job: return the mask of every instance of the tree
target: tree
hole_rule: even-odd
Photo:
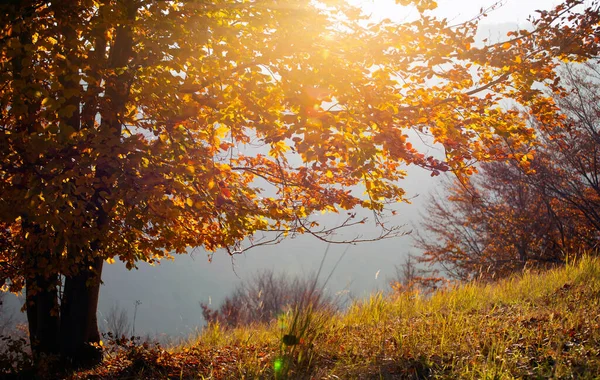
[[[539,163],[536,168],[536,174],[529,177],[529,182],[543,192],[565,204],[583,218],[588,232],[580,234],[579,239],[586,245],[596,249],[598,242],[598,232],[600,232],[600,216],[598,212],[600,205],[600,133],[598,126],[600,119],[600,107],[598,103],[600,96],[600,74],[597,62],[588,62],[582,65],[565,65],[561,71],[561,77],[567,90],[564,96],[556,97],[556,102],[561,112],[561,124],[547,126],[532,115],[532,122],[538,131],[541,148],[537,157]]]
[[[466,181],[458,180],[446,183],[444,196],[438,194],[432,198],[423,225],[425,232],[417,238],[417,245],[424,250],[423,261],[443,264],[449,273],[461,279],[504,276],[528,265],[541,265],[564,262],[567,255],[573,256],[585,250],[591,251],[597,248],[600,223],[597,212],[600,190],[598,179],[600,175],[599,157],[598,120],[599,111],[597,103],[600,89],[597,67],[589,62],[583,65],[564,65],[560,71],[565,93],[553,95],[559,110],[557,121],[549,126],[540,121],[534,112],[528,116],[537,134],[535,151],[519,153],[523,162],[508,161],[482,164],[478,174]]]
[[[478,173],[466,181],[456,180],[445,182],[443,190],[432,195],[421,225],[422,229],[415,239],[417,247],[424,251],[419,261],[442,265],[446,274],[459,280],[482,279],[487,280],[506,276],[529,265],[545,266],[563,262],[565,258],[579,243],[581,234],[586,228],[582,227],[582,218],[567,205],[541,191],[538,186],[531,183],[530,174],[525,174],[521,168],[510,161],[482,164]],[[537,168],[537,161],[533,160],[529,169]]]
[[[516,31],[503,43],[480,48],[471,46],[479,17],[456,27],[427,13],[436,6],[434,0],[398,0],[401,5],[418,7],[420,19],[398,25],[388,20],[373,24],[345,1],[245,0],[194,1],[132,0],[21,1],[7,0],[0,3],[0,183],[1,263],[4,287],[16,293],[24,288],[31,343],[34,354],[58,354],[75,364],[96,363],[102,355],[92,344],[99,341],[96,312],[103,262],[122,261],[130,269],[140,260],[153,263],[173,253],[185,253],[189,247],[201,247],[211,252],[224,247],[232,255],[255,245],[275,243],[288,235],[306,233],[331,242],[338,228],[363,222],[350,215],[339,227],[319,226],[310,215],[320,212],[339,212],[360,207],[373,210],[382,233],[373,239],[394,236],[399,231],[383,223],[386,204],[406,200],[399,182],[404,176],[402,165],[414,164],[431,170],[433,175],[450,169],[461,175],[469,174],[471,160],[491,160],[507,156],[497,143],[510,138],[513,149],[528,145],[533,133],[517,113],[498,106],[507,96],[551,122],[556,112],[553,101],[532,86],[542,82],[560,92],[554,69],[557,59],[581,61],[598,54],[598,3],[577,7],[583,1],[567,0],[552,11],[539,13],[532,31]],[[447,149],[443,162],[415,151],[405,133],[409,128],[429,133]],[[272,231],[267,240],[251,239],[259,231]]]
[[[0,336],[4,336],[10,328],[14,327],[14,319],[13,315],[8,313],[4,304],[5,300],[4,294],[0,292]]]

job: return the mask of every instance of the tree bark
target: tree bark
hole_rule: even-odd
[[[56,281],[54,277],[46,278],[42,275],[38,275],[26,280],[26,306],[30,340],[32,351],[36,360],[45,355],[54,355],[59,353],[59,346],[58,342],[59,330],[59,323]]]
[[[60,354],[70,364],[76,367],[89,367],[100,363],[102,359],[102,350],[93,344],[100,344],[100,335],[97,322],[97,310],[103,263],[102,258],[96,258],[87,262],[88,266],[83,268],[75,275],[66,278],[61,308],[60,335]]]

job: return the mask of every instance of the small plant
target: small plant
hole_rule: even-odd
[[[118,338],[128,336],[131,329],[130,326],[128,314],[126,310],[116,304],[113,305],[104,319],[106,331],[112,336],[110,337]],[[137,303],[136,306],[137,309]]]
[[[288,310],[289,318],[284,318],[284,323],[281,324],[282,332],[279,357],[274,364],[275,377],[283,379],[288,377],[292,364],[296,363],[300,367],[309,368],[312,361],[312,351],[315,341],[324,330],[325,326],[335,310],[323,306],[322,298],[324,294],[324,289],[336,268],[347,252],[348,248],[344,251],[323,283],[319,285],[319,278],[331,246],[328,245],[323,255],[317,272],[311,280],[310,286],[302,291],[299,302],[293,308]]]

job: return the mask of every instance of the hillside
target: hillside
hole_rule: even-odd
[[[492,284],[470,284],[439,292],[428,299],[417,294],[404,294],[396,297],[375,295],[368,300],[356,303],[344,314],[329,316],[316,313],[290,313],[271,325],[225,331],[216,326],[206,329],[183,345],[167,349],[124,342],[119,346],[107,344],[110,352],[102,369],[67,375],[70,379],[149,378],[208,378],[212,379],[263,378],[384,378],[595,378],[600,371],[600,260],[587,258],[566,267],[543,273],[530,272]]]

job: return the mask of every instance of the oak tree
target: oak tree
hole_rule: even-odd
[[[474,46],[474,34],[481,16],[457,26],[429,14],[436,4],[433,0],[397,0],[398,5],[416,7],[421,17],[400,24],[389,20],[374,23],[345,1],[249,0],[55,0],[5,0],[0,3],[0,264],[4,289],[25,292],[31,344],[35,354],[58,354],[79,364],[96,361],[102,356],[89,344],[99,342],[96,313],[103,262],[121,261],[133,269],[138,261],[153,262],[196,246],[212,252],[223,247],[233,254],[254,245],[275,242],[289,234],[307,233],[331,241],[337,228],[362,222],[351,217],[334,228],[321,227],[310,215],[321,212],[347,212],[359,206],[374,211],[383,238],[399,232],[383,222],[387,203],[406,201],[401,184],[405,165],[418,165],[436,173],[451,170],[462,176],[472,172],[472,161],[504,158],[530,144],[534,133],[518,113],[501,107],[503,99],[510,97],[548,122],[555,120],[555,102],[534,86],[541,83],[561,92],[554,69],[558,60],[585,60],[598,54],[598,3],[567,0],[553,10],[537,14],[531,30],[516,30],[503,42],[482,48]],[[447,150],[443,161],[418,152],[407,139],[409,128],[430,135]],[[268,241],[251,240],[259,231],[273,231]]]

